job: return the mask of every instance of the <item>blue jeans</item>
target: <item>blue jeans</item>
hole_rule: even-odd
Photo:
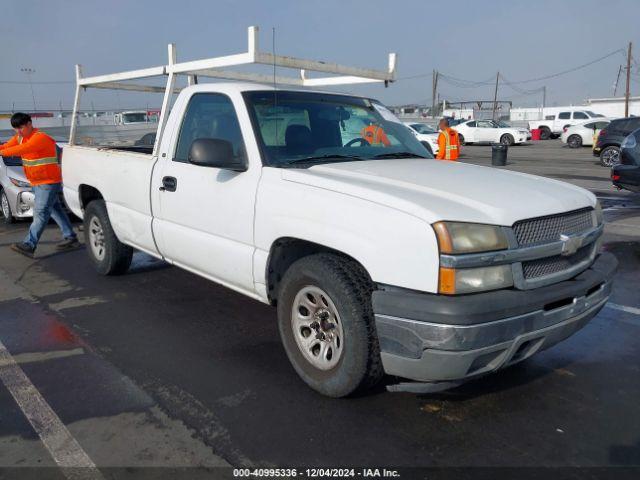
[[[34,186],[33,191],[35,196],[33,220],[28,233],[23,242],[35,248],[50,218],[54,219],[61,229],[64,238],[67,239],[77,238],[69,219],[63,209],[59,199],[59,195],[62,189],[61,183]]]

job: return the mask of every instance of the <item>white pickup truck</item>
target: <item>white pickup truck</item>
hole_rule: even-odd
[[[564,111],[545,116],[545,120],[533,121],[529,122],[529,130],[538,129],[541,131],[541,139],[546,140],[550,138],[560,136],[563,132],[563,128],[592,119],[599,119],[604,118],[604,116],[588,110],[573,110],[569,111]]]
[[[101,148],[70,145],[63,150],[64,197],[74,213],[83,218],[88,256],[100,274],[126,273],[135,248],[276,307],[282,343],[295,370],[309,386],[327,396],[342,397],[377,383],[384,373],[431,385],[451,386],[519,362],[573,334],[595,316],[609,298],[616,260],[610,253],[600,253],[603,216],[594,196],[586,190],[558,181],[463,163],[434,160],[424,147],[391,112],[375,100],[347,95],[234,82],[191,85],[180,92],[152,151],[143,147]],[[382,128],[388,141],[375,144],[358,135],[369,124]]]

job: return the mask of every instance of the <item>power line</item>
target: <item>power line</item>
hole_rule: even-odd
[[[626,55],[626,49],[618,48],[612,52],[580,65],[548,75],[528,79],[508,82],[512,85],[517,84],[531,83],[554,78],[574,72],[592,65],[620,53]],[[493,85],[493,76],[486,80],[478,81],[463,79],[448,75],[439,72],[440,77],[448,83],[461,88],[474,88],[482,86]],[[432,75],[432,73],[427,73],[423,74],[418,74],[410,76],[398,78],[396,81],[427,77]]]

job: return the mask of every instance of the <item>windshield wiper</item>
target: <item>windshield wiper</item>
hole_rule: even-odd
[[[416,154],[412,152],[395,152],[391,153],[384,153],[376,155],[372,158],[378,158],[382,159],[385,158],[403,158],[407,157],[414,158],[428,158],[421,155]]]
[[[325,162],[329,163],[332,162],[360,160],[364,160],[364,158],[358,156],[350,155],[344,155],[337,154],[333,155],[314,156],[297,159],[293,160],[279,166],[285,166],[300,163],[306,163]]]

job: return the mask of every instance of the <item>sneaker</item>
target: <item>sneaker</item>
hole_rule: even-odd
[[[71,238],[66,238],[64,239],[56,245],[56,249],[60,251],[61,250],[67,250],[77,248],[81,245],[75,236]]]
[[[17,252],[27,256],[33,258],[35,250],[35,248],[28,244],[24,243],[15,243],[11,245],[11,249]]]

